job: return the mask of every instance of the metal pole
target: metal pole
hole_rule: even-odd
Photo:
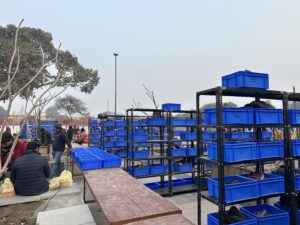
[[[114,53],[113,55],[115,56],[115,109],[114,107],[115,113],[115,117],[117,113],[117,59],[118,53]]]

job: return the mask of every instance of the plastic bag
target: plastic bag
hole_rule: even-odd
[[[60,181],[59,177],[56,177],[52,178],[49,182],[49,191],[55,190],[59,188],[60,188]]]
[[[60,179],[60,183],[61,187],[71,187],[73,186],[73,182],[72,175],[70,171],[64,170],[61,174],[59,178]]]
[[[12,197],[16,195],[15,192],[13,184],[10,179],[11,178],[6,178],[0,188],[0,197],[6,197],[4,198]]]

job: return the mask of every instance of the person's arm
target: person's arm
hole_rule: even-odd
[[[64,131],[62,134],[62,138],[66,143],[69,149],[73,148],[72,147],[72,146],[68,137]]]
[[[51,173],[49,164],[48,163],[47,159],[45,159],[44,162],[44,173],[46,178],[50,178]]]

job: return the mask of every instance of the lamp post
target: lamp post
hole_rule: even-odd
[[[115,109],[114,107],[115,112],[115,116],[116,116],[117,110],[117,59],[118,53],[114,53],[113,55],[115,56]]]

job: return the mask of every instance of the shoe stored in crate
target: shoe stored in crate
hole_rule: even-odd
[[[265,73],[260,73],[248,71],[244,71],[239,71],[228,75],[222,76],[222,86],[224,87],[243,88],[255,88],[268,89],[269,87],[269,75]]]
[[[224,178],[225,200],[226,203],[229,203],[244,200],[253,199],[258,197],[258,183],[254,180],[245,177],[237,176],[229,176]],[[219,185],[218,178],[208,178],[208,195],[218,199],[219,195],[218,188]]]
[[[261,204],[263,205],[258,205],[241,207],[241,211],[255,218],[256,218],[257,222],[258,225],[284,225],[288,225],[289,223],[289,217],[288,213],[275,207],[265,204]]]
[[[230,224],[233,225],[257,225],[257,223],[256,219],[251,216],[249,216],[249,215],[242,212],[241,212],[247,219],[247,220],[239,222],[233,223]],[[219,225],[218,213],[211,213],[207,215],[207,225]]]

